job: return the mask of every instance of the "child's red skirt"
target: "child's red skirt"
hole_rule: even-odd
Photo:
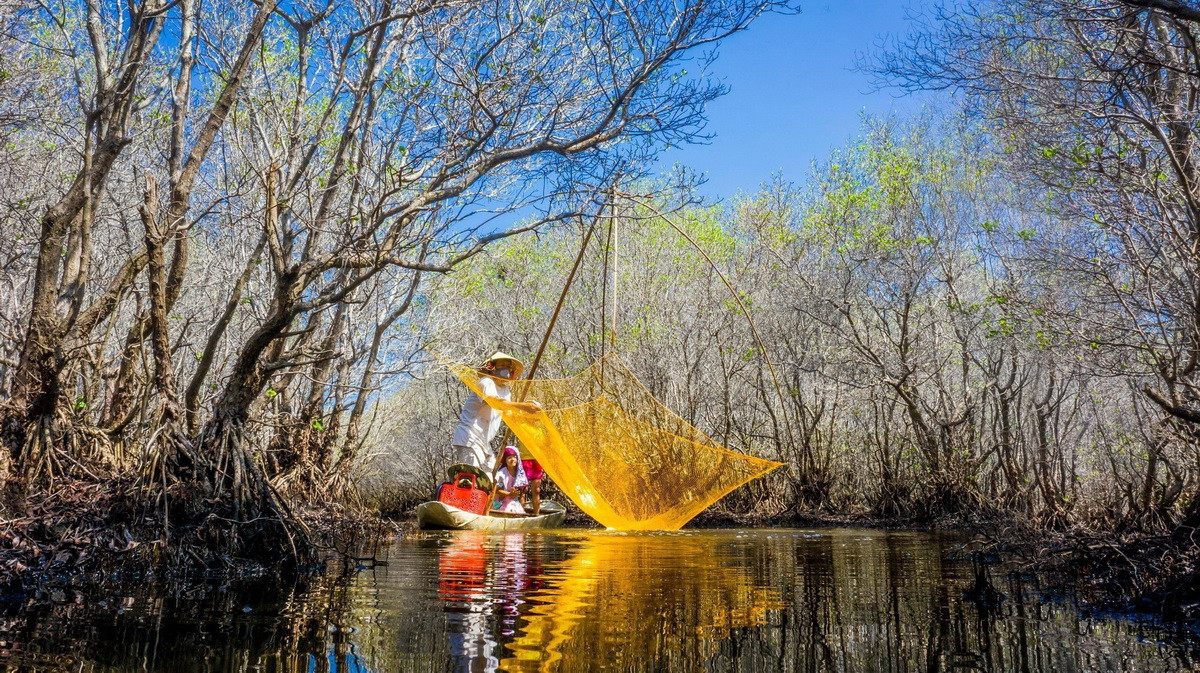
[[[526,476],[529,480],[542,479],[544,476],[544,471],[539,462],[535,459],[523,459],[521,462]]]

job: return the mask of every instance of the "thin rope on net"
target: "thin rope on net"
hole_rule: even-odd
[[[503,420],[566,495],[601,525],[618,530],[676,530],[730,491],[779,467],[781,463],[743,454],[723,447],[660,403],[615,354],[608,354],[573,378],[520,380],[511,384],[511,400],[537,400],[543,411],[532,415],[496,398],[487,402],[501,413]],[[478,395],[480,374],[468,365],[447,363],[453,372]]]

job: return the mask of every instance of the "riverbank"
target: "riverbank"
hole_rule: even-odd
[[[237,521],[211,514],[190,518],[176,508],[174,519],[139,498],[132,480],[110,479],[103,482],[70,481],[29,497],[24,503],[25,516],[0,520],[0,603],[21,603],[47,587],[182,579],[190,577],[237,579],[286,575],[297,576],[322,572],[331,561],[351,565],[370,561],[380,544],[412,527],[358,508],[335,503],[293,505],[291,514],[306,539],[283,539],[285,545],[271,550],[268,541],[273,522],[260,519]]]
[[[1020,566],[1025,571],[1038,574],[1048,592],[1070,595],[1080,602],[1103,612],[1146,614],[1165,621],[1186,621],[1200,627],[1200,549],[1191,535],[1117,534],[1084,530],[1031,532],[1018,526],[1009,525],[992,531],[976,531],[987,539],[986,548]]]

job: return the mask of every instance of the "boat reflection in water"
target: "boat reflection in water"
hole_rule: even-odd
[[[438,566],[438,597],[452,605],[448,609],[450,651],[457,669],[469,670],[471,662],[480,661],[486,670],[495,670],[498,661],[495,655],[496,644],[490,637],[489,621],[494,613],[494,605],[490,598],[488,550],[485,546],[486,534],[480,531],[466,531],[440,552]]]
[[[260,580],[239,585],[155,584],[116,587],[110,594],[60,592],[0,611],[0,669],[102,673],[133,671],[317,673],[365,673],[469,671],[894,671],[967,670],[1012,671],[1197,671],[1200,647],[1192,633],[1081,614],[1069,601],[1048,602],[1029,589],[1029,581],[993,572],[995,587],[1007,596],[996,605],[963,598],[974,579],[970,560],[960,560],[960,541],[930,533],[838,529],[757,531],[692,530],[669,533],[630,533],[572,530],[539,533],[429,532],[396,542],[388,550],[387,565],[344,573],[332,572],[284,586]]]

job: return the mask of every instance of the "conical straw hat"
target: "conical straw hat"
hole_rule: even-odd
[[[524,364],[518,359],[501,351],[497,351],[483,363],[486,364],[490,362],[509,361],[512,366],[512,379],[519,379],[524,369]]]

